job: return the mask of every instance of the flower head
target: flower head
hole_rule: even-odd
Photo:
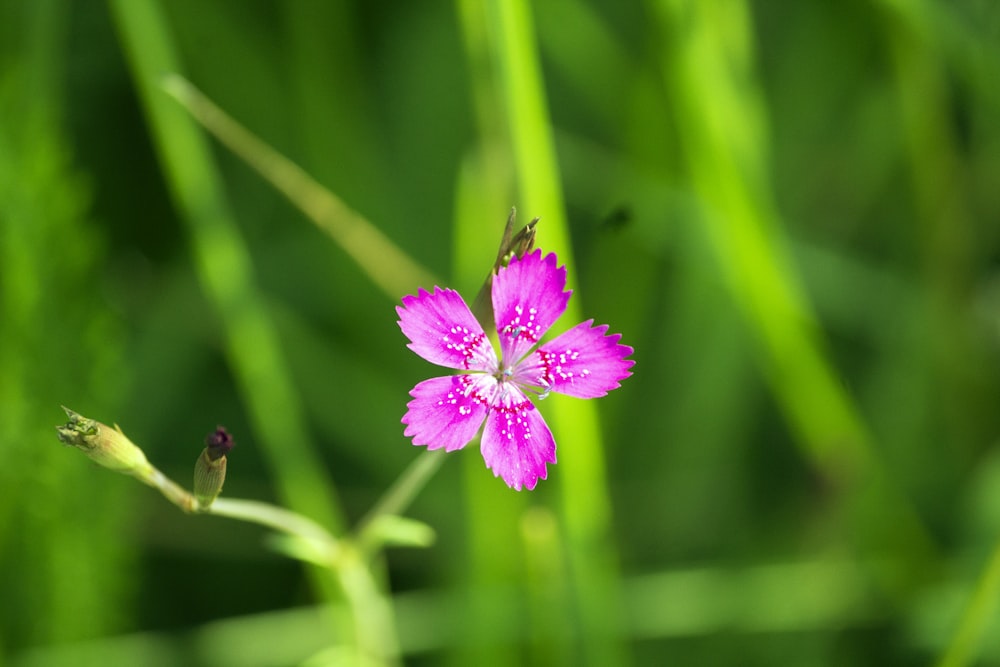
[[[538,250],[519,258],[513,257],[508,265],[498,270],[492,285],[492,301],[501,357],[460,295],[451,289],[419,290],[417,296],[406,296],[397,310],[400,328],[410,341],[409,348],[426,360],[464,373],[426,380],[414,386],[403,423],[414,444],[453,452],[470,442],[485,422],[480,448],[487,466],[513,489],[534,488],[539,478],[546,479],[546,463],[556,463],[554,437],[529,396],[534,393],[541,400],[551,391],[581,398],[601,397],[630,375],[632,348],[619,343],[620,334],[606,335],[608,325],[594,326],[591,319],[539,346],[542,337],[565,310],[571,293],[565,290],[566,268],[557,266],[556,254],[544,255]]]

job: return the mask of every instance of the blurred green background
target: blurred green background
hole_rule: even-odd
[[[533,492],[514,493],[485,469],[475,447],[450,455],[407,513],[437,530],[432,548],[388,550],[372,567],[393,599],[402,662],[414,665],[748,664],[753,665],[1000,664],[1000,77],[1000,6],[981,0],[781,3],[732,0],[371,2],[138,0],[92,2],[3,0],[0,20],[0,665],[316,665],[349,663],[315,606],[329,601],[300,565],[269,549],[263,529],[211,517],[186,517],[148,488],[97,467],[55,439],[61,404],[124,429],[164,472],[186,485],[206,434],[222,423],[236,436],[225,494],[286,503],[340,530],[358,520],[417,455],[399,424],[412,385],[440,372],[408,351],[394,320],[397,301],[368,271],[417,289],[394,261],[364,267],[237,155],[206,135],[161,84],[174,71],[365,217],[417,264],[472,300],[492,261],[508,209],[517,205],[522,222],[541,215],[537,244],[566,261],[576,296],[558,331],[592,316],[635,347],[635,375],[599,402],[548,400],[540,407],[557,435],[559,462]]]

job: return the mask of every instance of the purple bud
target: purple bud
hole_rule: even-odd
[[[232,436],[228,433],[224,427],[218,425],[217,429],[206,438],[206,443],[209,459],[215,461],[226,456],[231,449],[235,446],[235,442]]]

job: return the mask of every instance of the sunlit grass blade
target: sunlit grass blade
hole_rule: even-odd
[[[512,196],[513,174],[504,111],[499,99],[489,44],[490,34],[484,3],[478,0],[459,0],[456,4],[464,43],[477,129],[476,143],[464,160],[456,179],[456,208],[453,247],[456,282],[465,289],[470,301],[479,290],[494,259],[503,228],[503,218],[514,203]],[[513,610],[518,601],[516,593],[497,604],[487,599],[485,591],[522,580],[524,564],[513,546],[519,538],[516,527],[528,501],[524,494],[510,494],[486,469],[478,451],[467,451],[462,457],[465,553],[457,573],[458,584],[468,592],[461,601],[465,616],[464,640],[451,655],[452,666],[488,662],[502,667],[521,664],[520,653],[495,632],[499,628],[520,629],[519,616]]]
[[[495,118],[506,118],[509,147],[518,191],[515,201],[524,220],[541,216],[537,245],[547,251],[554,251],[569,268],[571,285],[576,277],[555,149],[540,68],[529,4],[519,1],[490,1],[460,3],[466,40],[472,62],[487,66],[473,67],[478,77],[487,77],[473,82],[474,89],[488,92],[476,94],[481,131],[489,132]],[[615,618],[621,608],[617,595],[617,557],[609,539],[611,515],[596,406],[583,401],[563,401],[557,396],[546,402],[546,418],[560,443],[559,464],[550,470],[550,480],[562,496],[560,515],[566,531],[565,551],[568,561],[571,594],[578,604],[580,654],[591,664],[622,664],[626,654],[615,632]],[[579,297],[572,300],[563,321],[571,325],[582,319]],[[492,110],[488,101],[490,91],[498,110]]]
[[[933,547],[921,523],[873,453],[869,431],[829,359],[823,341],[793,265],[769,190],[766,141],[761,92],[754,82],[749,8],[743,3],[654,0],[650,12],[662,22],[663,33],[670,36],[661,55],[665,81],[678,105],[679,132],[692,185],[702,204],[701,221],[733,297],[757,336],[760,363],[804,454],[833,483],[847,490],[846,504],[854,537],[870,555],[909,554],[910,567],[880,570],[883,584],[900,596],[917,581],[929,575],[934,563]]]

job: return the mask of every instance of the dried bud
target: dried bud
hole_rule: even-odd
[[[221,492],[225,479],[227,463],[227,454],[235,445],[233,438],[223,427],[219,426],[215,431],[206,438],[206,447],[197,460],[194,475],[194,494],[200,509],[204,509],[210,506]]]
[[[84,417],[67,408],[63,407],[69,419],[65,425],[56,427],[60,442],[79,448],[90,458],[104,467],[145,479],[151,475],[153,469],[140,449],[133,443],[116,427],[112,428],[102,423]]]
[[[515,256],[520,257],[533,250],[536,232],[535,227],[541,218],[535,217],[515,234],[513,232],[516,215],[516,209],[512,208],[506,223],[504,232],[500,243],[496,260],[474,302],[472,309],[473,313],[486,331],[491,331],[495,329],[494,317],[491,298],[492,282],[499,269],[508,265],[511,259]]]
[[[206,443],[208,454],[211,460],[215,461],[226,456],[235,445],[233,437],[228,433],[224,427],[218,425],[217,429],[206,438]]]

